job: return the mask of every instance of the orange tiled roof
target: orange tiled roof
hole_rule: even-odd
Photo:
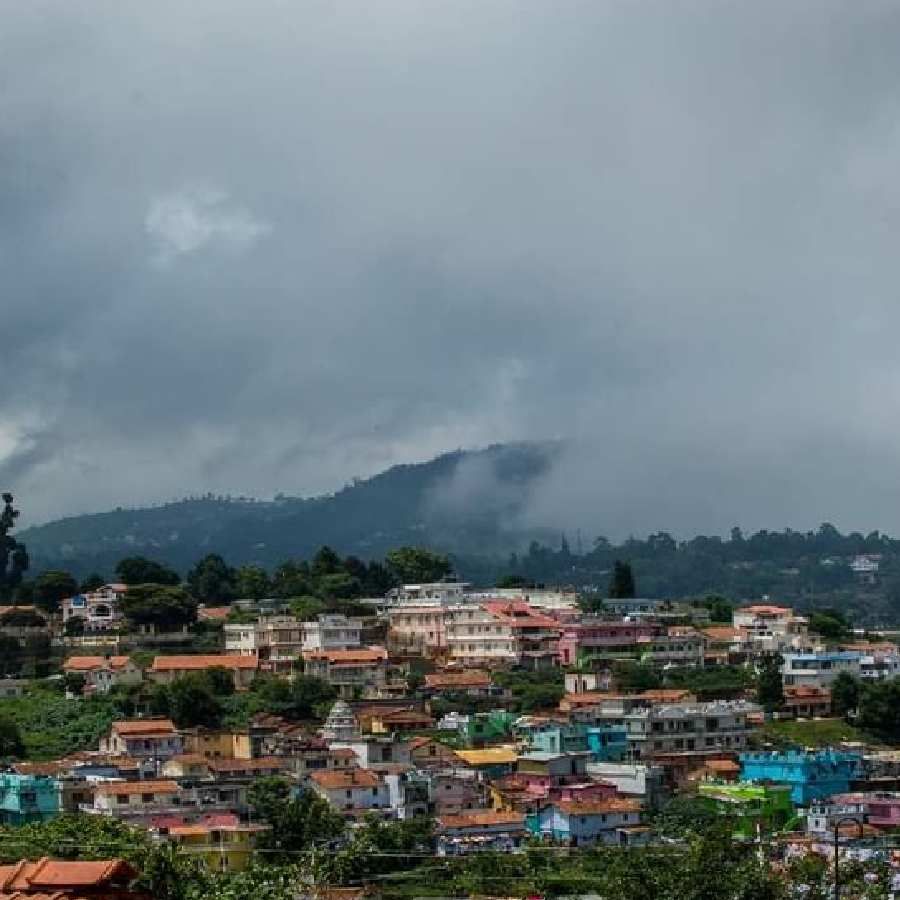
[[[721,625],[723,626],[709,626],[701,629],[702,634],[712,641],[730,641],[742,639],[746,636],[745,629],[737,627]]]
[[[776,605],[758,604],[755,605],[750,605],[738,608],[735,612],[768,615],[774,615],[791,614],[793,609]]]
[[[467,671],[453,672],[438,672],[425,675],[425,687],[435,689],[478,687],[490,687],[491,679],[487,671],[479,669],[472,669]]]
[[[126,656],[113,656],[109,657],[97,656],[73,656],[66,660],[63,666],[64,670],[76,672],[89,671],[106,668],[115,669],[121,669],[126,667],[130,661],[130,657]]]
[[[210,655],[177,655],[155,656],[151,670],[155,672],[178,671],[193,671],[219,667],[233,669],[258,669],[258,658],[254,655],[247,655],[212,654]]]
[[[23,898],[34,895],[36,890],[51,889],[55,891],[69,889],[101,888],[115,882],[126,882],[136,877],[137,871],[122,859],[95,861],[68,861],[52,860],[45,857],[35,862],[23,860],[14,865],[0,866],[0,890],[16,892],[21,890]],[[19,896],[13,892],[12,897]],[[51,893],[49,897],[57,896]]]
[[[171,719],[165,718],[158,719],[123,720],[112,723],[112,731],[121,736],[151,736],[176,733],[175,726]]]
[[[636,699],[656,703],[670,703],[690,700],[693,696],[689,691],[680,689],[654,689],[636,693],[629,693],[594,691],[575,693],[567,693],[563,699],[571,705],[589,705],[603,702],[609,700]]]
[[[152,794],[177,793],[180,787],[174,780],[158,780],[98,782],[94,789],[94,794],[106,795],[129,794]]]
[[[206,757],[198,753],[181,753],[170,758],[169,762],[174,763],[179,763],[187,765],[206,765],[210,762]]]
[[[740,771],[740,766],[736,761],[728,759],[711,759],[706,761],[705,767],[711,771],[718,772],[735,772]]]
[[[639,801],[621,797],[613,797],[604,799],[573,801],[560,800],[554,804],[567,813],[574,815],[580,815],[603,814],[611,812],[639,812],[642,808]]]
[[[469,810],[464,813],[440,816],[436,819],[439,828],[479,828],[497,825],[506,825],[516,827],[523,827],[525,818],[524,813],[506,811],[484,810]]]
[[[783,692],[786,699],[792,699],[796,700],[803,699],[820,699],[824,701],[830,699],[831,693],[830,689],[813,685],[788,685],[783,688]]]
[[[342,649],[307,651],[302,654],[304,659],[317,660],[326,660],[330,663],[348,664],[361,663],[371,663],[383,661],[388,659],[388,654],[386,648],[375,646],[374,647]]]
[[[282,770],[290,767],[290,762],[287,758],[269,757],[261,757],[252,759],[215,759],[209,760],[209,765],[214,771],[222,773],[232,772],[237,773],[256,770]]]
[[[311,779],[321,787],[328,790],[335,789],[369,788],[376,787],[380,784],[380,779],[375,773],[368,770],[357,768],[351,768],[346,770],[336,771],[317,771],[311,774]]]
[[[538,611],[523,601],[490,601],[480,605],[490,614],[512,628],[537,627],[557,630],[561,627],[558,621]]]
[[[230,606],[223,606],[219,607],[206,607],[198,608],[197,613],[197,618],[201,620],[223,621],[227,619],[232,610]]]

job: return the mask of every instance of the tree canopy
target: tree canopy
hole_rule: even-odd
[[[116,574],[122,583],[130,586],[148,584],[167,585],[174,586],[180,584],[181,579],[177,572],[160,563],[141,556],[123,558],[116,566]]]
[[[209,604],[219,605],[228,603],[236,597],[237,574],[236,570],[228,566],[219,554],[208,554],[198,562],[187,574],[186,581],[191,594],[200,601]]]
[[[178,628],[196,621],[197,601],[183,588],[153,583],[131,585],[125,593],[121,605],[123,613],[132,625],[152,625],[161,630]]]
[[[385,564],[392,577],[399,583],[423,583],[436,582],[449,575],[452,571],[452,566],[447,556],[435,552],[424,548],[410,547],[401,547],[388,552],[385,557]]]
[[[77,594],[79,588],[78,583],[70,573],[57,570],[50,570],[42,573],[35,579],[33,589],[33,598],[35,605],[49,613],[55,613],[59,611],[62,601]]]

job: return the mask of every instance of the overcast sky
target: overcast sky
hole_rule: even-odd
[[[895,2],[828,0],[754,2],[487,0],[93,2],[0,0],[0,486],[16,492],[26,521],[211,491],[264,496],[323,492],[397,462],[425,459],[443,450],[513,439],[568,438],[571,449],[535,499],[535,520],[615,535],[665,528],[677,533],[834,522],[844,528],[900,530],[900,6]]]

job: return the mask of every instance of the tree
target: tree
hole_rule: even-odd
[[[190,673],[174,680],[170,685],[155,685],[150,696],[150,706],[153,713],[170,717],[179,728],[202,726],[211,728],[220,727],[223,711],[222,705],[205,673]]]
[[[844,639],[852,633],[852,625],[840,611],[833,609],[827,609],[811,613],[809,620],[809,628],[826,640],[836,642]]]
[[[237,569],[235,583],[235,591],[238,598],[261,599],[266,598],[271,592],[271,582],[265,569],[255,565],[246,565]]]
[[[757,702],[768,711],[774,711],[781,707],[784,702],[783,684],[781,671],[782,657],[776,653],[764,653],[758,662],[757,675]]]
[[[831,689],[832,710],[835,716],[846,717],[857,709],[859,699],[860,684],[849,672],[841,672],[832,683]]]
[[[121,607],[124,614],[132,625],[152,625],[164,631],[178,628],[196,621],[197,604],[195,599],[183,589],[179,587],[169,587],[158,584],[139,584],[128,587],[122,599]]]
[[[180,584],[181,578],[176,572],[157,562],[140,556],[121,559],[115,568],[116,574],[123,583],[130,586],[150,584],[175,586]]]
[[[83,579],[79,589],[81,593],[86,593],[95,591],[107,584],[105,578],[101,575],[95,572]]]
[[[311,595],[313,590],[308,563],[289,560],[280,565],[275,571],[272,583],[272,593],[276,598],[287,599]]]
[[[313,577],[318,578],[322,576],[340,573],[344,571],[342,563],[340,558],[334,550],[327,546],[323,546],[317,552],[313,558],[310,568]]]
[[[534,584],[533,580],[529,579],[524,576],[515,574],[511,574],[500,577],[495,584],[498,589],[522,589],[533,588]]]
[[[202,602],[216,604],[228,603],[235,598],[236,578],[237,574],[235,570],[227,565],[222,557],[217,554],[208,554],[195,565],[187,574],[186,581],[192,595]]]
[[[19,729],[14,720],[6,716],[0,716],[0,757],[20,757],[24,755],[25,749]]]
[[[301,791],[299,795],[290,800],[291,787],[283,778],[271,777],[256,780],[248,793],[248,799],[256,814],[261,820],[273,827],[260,836],[259,846],[270,851],[284,851],[284,861],[289,861],[293,853],[335,840],[343,835],[346,826],[344,818],[324,799],[308,790]],[[280,861],[281,853],[275,852],[266,856],[274,862]]]
[[[870,683],[864,686],[859,695],[856,724],[863,729],[890,743],[900,742],[900,680],[891,680]]]
[[[10,532],[14,529],[20,513],[13,505],[13,495],[9,493],[2,493],[3,509],[0,513],[0,599],[8,599],[22,580],[24,572],[28,570],[29,560],[25,545],[13,538]]]
[[[34,601],[37,606],[49,613],[57,613],[64,599],[74,596],[78,591],[78,583],[70,573],[63,571],[51,570],[44,572],[35,579],[34,586]]]
[[[609,588],[609,597],[616,599],[627,599],[636,597],[636,587],[633,573],[630,565],[626,562],[619,560],[615,560],[613,572]]]
[[[449,575],[452,571],[452,566],[447,556],[423,548],[407,547],[401,547],[388,552],[385,558],[386,567],[397,583],[427,583],[436,582]]]
[[[292,718],[303,719],[320,718],[327,713],[328,706],[337,698],[337,690],[330,683],[310,675],[298,675],[290,682],[291,694],[291,707],[289,712]]]

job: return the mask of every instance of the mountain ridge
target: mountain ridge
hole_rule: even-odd
[[[218,552],[231,564],[256,563],[270,568],[289,558],[308,558],[324,543],[341,553],[368,559],[380,558],[391,548],[406,544],[424,544],[449,553],[507,553],[548,534],[545,530],[521,527],[517,523],[534,487],[548,471],[559,448],[557,444],[524,442],[491,445],[482,449],[450,451],[422,463],[398,464],[367,479],[355,479],[334,493],[306,498],[279,494],[270,500],[205,495],[149,506],[71,516],[21,530],[17,536],[28,546],[34,571],[60,566],[82,575],[90,571],[111,572],[119,558],[130,555],[146,555],[184,571],[205,553]]]

